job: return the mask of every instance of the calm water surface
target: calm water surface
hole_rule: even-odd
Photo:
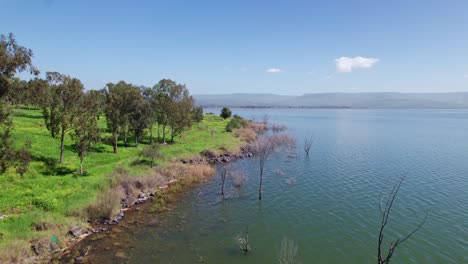
[[[395,263],[468,263],[468,110],[362,110],[234,109],[233,112],[245,117],[261,119],[267,112],[271,122],[284,123],[298,140],[297,157],[278,155],[267,162],[262,202],[257,200],[258,170],[257,160],[241,160],[234,164],[248,175],[248,183],[240,189],[233,188],[228,180],[228,193],[224,201],[220,196],[220,175],[188,192],[175,209],[160,216],[161,225],[154,227],[144,226],[134,230],[131,236],[131,248],[124,249],[129,263],[221,263],[276,263],[282,238],[286,237],[299,245],[298,258],[302,263],[375,263],[377,238],[380,220],[379,201],[402,176],[406,178],[394,206],[386,235],[387,242],[411,231],[429,211],[429,218],[421,230],[398,248],[393,259]],[[252,251],[243,255],[233,239],[249,226]],[[302,147],[302,140],[310,135],[314,141],[310,155],[305,157]],[[113,256],[113,252],[99,254]],[[207,109],[219,113],[218,109]],[[284,175],[277,174],[279,168]]]

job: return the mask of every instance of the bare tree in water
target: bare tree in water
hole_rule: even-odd
[[[247,225],[245,234],[239,234],[236,238],[236,242],[244,254],[247,254],[251,249],[249,239],[249,234],[248,227]]]
[[[259,200],[263,199],[262,198],[262,187],[263,183],[264,167],[266,162],[271,156],[274,153],[281,150],[283,148],[291,147],[295,145],[295,141],[292,137],[287,134],[271,134],[273,135],[263,137],[259,139],[253,143],[252,148],[254,156],[259,162],[260,173],[259,190]]]
[[[404,242],[408,239],[422,227],[428,217],[428,213],[421,223],[417,227],[404,237],[401,237],[396,240],[391,242],[390,247],[387,253],[382,252],[382,246],[384,235],[384,230],[387,224],[391,209],[404,179],[403,177],[393,188],[386,200],[385,205],[382,204],[382,200],[380,203],[380,209],[382,213],[382,220],[380,228],[378,243],[378,264],[386,264],[390,262],[391,257],[392,257],[397,246],[398,246]]]
[[[294,264],[299,263],[297,260],[297,256],[298,248],[297,244],[292,240],[288,240],[285,236],[282,241],[278,260],[279,264]]]
[[[308,154],[309,156],[309,152],[312,146],[312,137],[310,137],[305,139],[304,140],[304,150],[307,156]]]
[[[224,198],[224,190],[226,178],[228,169],[227,170],[227,165],[225,164],[223,164],[221,172],[221,193]]]

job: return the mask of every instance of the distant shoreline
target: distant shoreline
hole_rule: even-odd
[[[420,108],[385,108],[357,107],[353,107],[341,106],[343,107],[336,106],[324,107],[302,106],[303,107],[297,106],[228,106],[230,105],[222,106],[208,106],[200,105],[205,109],[219,109],[223,107],[226,107],[234,109],[314,109],[318,110],[323,109],[338,109],[361,110],[468,110],[468,107],[464,107],[456,108],[455,107],[449,108]]]

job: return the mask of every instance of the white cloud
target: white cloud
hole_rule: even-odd
[[[336,65],[336,69],[338,72],[345,73],[351,72],[356,69],[366,68],[370,68],[376,63],[380,60],[376,58],[368,58],[362,57],[358,56],[360,57],[341,57],[335,60]]]
[[[267,69],[266,72],[269,73],[280,73],[284,71],[278,68],[269,68],[271,69]]]

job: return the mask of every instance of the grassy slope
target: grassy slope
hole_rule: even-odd
[[[87,172],[86,177],[75,174],[79,167],[79,161],[77,154],[73,151],[71,138],[67,136],[64,164],[54,168],[46,165],[57,160],[59,156],[59,141],[52,138],[46,129],[40,112],[36,110],[17,109],[13,117],[15,127],[14,136],[17,147],[21,147],[28,138],[33,142],[31,151],[35,160],[30,164],[29,171],[21,177],[13,168],[0,177],[0,213],[7,214],[7,218],[0,221],[0,253],[16,243],[18,247],[26,246],[29,239],[56,236],[60,238],[63,234],[57,234],[77,223],[84,223],[83,219],[76,217],[77,211],[95,200],[97,192],[108,187],[105,178],[118,165],[124,166],[134,174],[142,175],[149,171],[148,166],[138,161],[138,154],[143,144],[136,148],[131,142],[129,147],[119,147],[117,155],[112,153],[112,147],[105,144],[98,144],[97,150],[88,154],[84,162],[84,167]],[[224,131],[227,121],[213,115],[206,115],[205,120],[198,124],[175,139],[176,143],[161,146],[162,159],[157,162],[163,165],[173,158],[197,156],[204,149],[236,151],[240,143],[239,139]],[[33,231],[31,227],[40,222],[48,222],[50,226],[47,231]],[[105,120],[100,120],[100,126],[105,127]],[[211,135],[212,128],[217,133]],[[143,142],[148,142],[148,138],[144,138]]]

